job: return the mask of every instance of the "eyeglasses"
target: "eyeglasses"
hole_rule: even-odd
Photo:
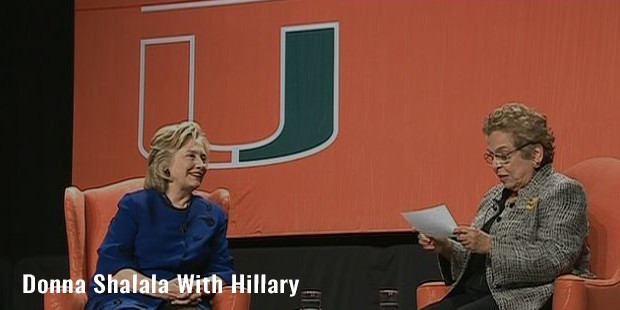
[[[509,163],[513,154],[518,151],[529,145],[534,144],[531,142],[524,144],[517,148],[513,150],[506,153],[494,154],[492,152],[488,152],[484,154],[484,159],[489,165],[493,166],[494,162],[498,162],[496,163],[500,165],[505,165]]]

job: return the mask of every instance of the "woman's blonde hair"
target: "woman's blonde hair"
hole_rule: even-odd
[[[540,167],[553,162],[554,154],[554,144],[555,138],[552,131],[547,124],[547,119],[545,115],[531,109],[524,104],[516,102],[510,102],[498,108],[485,118],[483,126],[483,133],[487,136],[496,131],[499,131],[511,134],[514,146],[518,148],[525,145],[522,150],[524,157],[529,159],[533,158],[535,144],[541,144],[544,150],[543,157]]]
[[[162,193],[166,192],[170,180],[169,171],[172,156],[189,141],[194,141],[201,142],[206,154],[209,150],[209,143],[203,131],[197,123],[189,121],[185,121],[180,123],[164,126],[157,130],[151,141],[151,150],[148,156],[148,165],[146,174],[144,187],[155,189]]]

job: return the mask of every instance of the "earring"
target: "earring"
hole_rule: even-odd
[[[536,161],[534,161],[534,168],[539,168],[540,167],[540,163]]]

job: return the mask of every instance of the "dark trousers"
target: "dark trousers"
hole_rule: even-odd
[[[427,306],[422,310],[492,310],[499,310],[498,306],[490,294],[486,295],[482,297],[475,298],[475,297],[465,293],[458,293],[445,298],[438,302]]]
[[[439,302],[428,305],[422,310],[477,310],[475,309],[484,310],[499,310],[498,306],[490,294],[477,298],[465,293],[458,293],[443,299]],[[540,310],[552,310],[552,297],[550,297]]]
[[[196,306],[188,305],[173,305],[169,303],[164,303],[157,309],[160,310],[193,310],[200,309]]]

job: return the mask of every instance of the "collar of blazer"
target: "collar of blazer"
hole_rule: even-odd
[[[518,198],[515,204],[516,206],[525,205],[526,209],[530,210],[534,209],[537,205],[538,201],[538,197],[541,190],[544,189],[544,185],[552,174],[555,172],[551,164],[547,164],[539,169],[534,175],[528,184],[520,190],[518,192]]]

